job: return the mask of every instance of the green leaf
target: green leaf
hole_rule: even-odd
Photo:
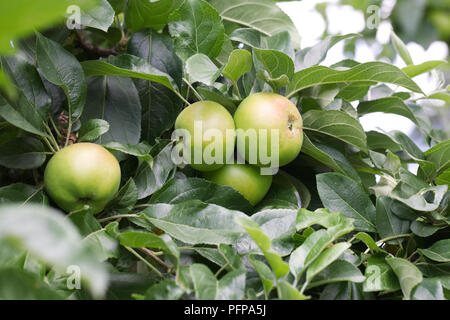
[[[391,197],[405,204],[415,210],[428,212],[436,210],[444,197],[448,189],[447,185],[430,186],[404,168],[399,169],[400,180],[389,195]]]
[[[115,12],[107,0],[96,0],[92,2],[95,3],[95,6],[84,11],[81,11],[80,21],[80,25],[85,27],[89,27],[99,29],[107,33],[109,28],[114,20]]]
[[[279,294],[279,298],[283,300],[306,300],[309,298],[307,297],[302,294],[295,288],[287,282],[283,280],[278,283]]]
[[[176,204],[191,200],[199,200],[205,203],[214,204],[233,210],[237,210],[245,212],[249,212],[252,209],[250,203],[238,192],[231,187],[225,186],[217,185],[207,180],[196,178],[189,178],[185,179],[173,179],[167,182],[160,190],[153,194],[150,203],[159,203]]]
[[[29,35],[35,30],[40,30],[49,27],[53,24],[64,20],[64,15],[70,5],[76,5],[84,9],[88,9],[92,4],[92,0],[18,0],[11,3],[3,2],[0,5],[0,53],[7,53],[12,51],[10,41]]]
[[[298,209],[301,205],[301,201],[300,196],[296,188],[290,180],[288,180],[287,175],[282,176],[279,172],[273,179],[272,184],[268,192],[262,201],[256,206],[256,211],[259,211],[269,209]]]
[[[191,275],[195,290],[195,295],[198,300],[211,300],[215,299],[217,292],[217,281],[214,275],[206,265],[200,264],[192,264],[189,269]]]
[[[252,57],[250,52],[246,50],[241,49],[237,49],[232,51],[229,57],[227,62],[222,71],[223,75],[234,83],[236,83],[242,75],[250,71],[252,67]]]
[[[270,265],[276,277],[279,278],[285,275],[289,270],[289,265],[281,259],[279,255],[272,251],[271,252],[272,243],[271,239],[262,231],[259,224],[245,217],[237,217],[236,221],[240,226],[244,228],[263,253]]]
[[[134,207],[138,199],[138,191],[134,181],[131,177],[120,189],[115,198],[107,205],[106,211],[112,212],[115,214],[126,214],[130,212]]]
[[[183,1],[181,0],[162,0],[158,1],[140,0],[132,0],[128,2],[128,7],[126,11],[125,20],[127,26],[131,31],[135,32],[145,27],[150,27],[156,30],[162,29],[167,24],[170,13],[179,7]]]
[[[110,258],[117,258],[117,241],[113,237],[109,235],[105,229],[101,229],[93,232],[87,235],[82,241],[82,243],[91,249],[94,253],[99,261],[105,261]]]
[[[317,186],[320,198],[325,207],[332,212],[341,212],[345,217],[354,219],[355,229],[359,231],[375,232],[375,208],[370,199],[361,186],[354,181],[338,173],[324,173],[316,176],[317,182]]]
[[[93,77],[88,79],[88,97],[84,112],[81,121],[84,123],[92,119],[98,119],[106,121],[109,125],[109,130],[98,138],[98,143],[104,144],[110,142],[118,142],[124,144],[134,145],[138,143],[140,139],[141,129],[141,107],[137,91],[131,79],[124,77],[104,77]]]
[[[442,142],[435,145],[424,153],[427,160],[435,163],[436,167],[437,174],[441,174],[450,167],[450,139]]]
[[[400,115],[405,117],[409,119],[416,124],[419,125],[419,123],[411,109],[403,102],[403,100],[397,97],[385,97],[387,98],[376,99],[378,100],[364,101],[360,102],[358,106],[358,115],[362,116],[369,113],[380,112]]]
[[[416,160],[424,160],[425,158],[424,154],[416,144],[406,135],[402,132],[397,130],[394,130],[387,133],[387,135],[396,143],[400,145],[405,152]]]
[[[411,223],[410,230],[416,235],[420,237],[428,237],[432,235],[442,228],[440,227],[434,226],[430,224],[417,220],[416,220]]]
[[[29,118],[29,111],[37,112],[41,116],[40,123],[33,123],[37,128],[42,129],[42,119],[49,110],[51,104],[51,100],[46,90],[38,72],[35,66],[30,63],[20,54],[12,57],[6,57],[0,59],[3,69],[7,71],[13,81],[34,110],[30,108],[28,112],[21,112],[28,120]],[[38,118],[36,115],[32,118]],[[25,111],[21,110],[18,111]]]
[[[391,40],[395,49],[397,52],[401,57],[406,64],[407,65],[413,65],[413,61],[409,52],[402,40],[396,35],[394,31],[391,31]]]
[[[448,263],[442,263],[438,264],[434,263],[421,263],[421,264],[417,266],[419,267],[420,271],[424,273],[422,274],[429,279],[432,278],[440,280],[442,284],[442,286],[448,290],[450,289],[450,264]]]
[[[284,178],[286,180],[288,185],[292,185],[295,189],[297,194],[300,199],[300,206],[303,208],[307,208],[309,205],[311,201],[311,194],[309,190],[300,180],[293,176],[282,170],[280,170],[277,176],[276,180],[280,181]],[[297,206],[299,205],[298,200],[297,198]]]
[[[341,236],[353,230],[353,226],[348,219],[338,219],[339,222],[331,227],[327,230],[321,229],[310,234],[300,246],[293,251],[290,257],[289,264],[291,273],[298,279],[303,272],[311,265],[330,244]],[[338,213],[332,213],[338,215]]]
[[[450,169],[448,169],[445,171],[437,177],[436,176],[435,183],[438,185],[450,185]]]
[[[235,217],[241,217],[246,215],[238,211],[232,211],[215,205],[203,203],[197,200],[193,200],[174,205],[164,204],[153,204],[140,213],[141,218],[149,222],[156,227],[166,232],[174,238],[189,244],[233,244],[243,234],[242,230],[234,220]]]
[[[143,199],[151,195],[162,187],[172,176],[176,167],[171,158],[171,144],[170,144],[154,157],[152,161],[144,161],[138,168],[134,178],[138,191],[138,199]]]
[[[373,238],[368,234],[364,232],[360,232],[355,235],[356,240],[357,239],[360,240],[366,244],[369,249],[373,252],[384,252],[384,250],[379,247],[378,246]]]
[[[441,100],[447,103],[447,104],[450,103],[450,95],[445,91],[438,91],[433,93],[432,93],[427,96],[428,99],[434,99]]]
[[[292,251],[294,244],[292,240],[292,236],[295,232],[295,219],[297,214],[297,210],[287,209],[266,209],[256,213],[251,216],[251,220],[260,226],[261,231],[271,239],[271,250],[282,256],[286,256]],[[239,252],[253,251],[256,247],[248,243],[250,242],[244,236],[237,245],[242,251]],[[245,244],[246,248],[240,247]]]
[[[62,87],[68,99],[68,107],[69,115],[77,120],[82,114],[86,98],[87,87],[84,73],[79,62],[72,54],[67,51],[58,43],[45,37],[37,32],[37,44],[36,51],[37,63],[43,76],[49,81],[54,84]]]
[[[294,25],[288,16],[277,6],[273,0],[260,0],[252,2],[244,0],[232,0],[228,1],[216,0],[212,0],[211,3],[219,12],[221,17],[226,21],[236,23],[256,30],[263,34],[270,36],[274,35],[283,31],[288,31],[290,35],[295,47],[299,47],[300,39],[297,31]]]
[[[198,87],[196,88],[197,90],[204,99],[207,100],[213,101],[218,103],[225,107],[231,114],[234,114],[237,108],[235,103],[231,98],[230,96],[224,96],[224,94],[216,88],[211,86],[209,87]]]
[[[289,56],[293,61],[295,60],[294,45],[289,31],[282,31],[269,37],[261,35],[261,49],[266,49],[279,51]]]
[[[251,254],[249,257],[249,261],[253,267],[254,267],[260,278],[261,279],[266,297],[267,297],[272,289],[273,289],[275,280],[274,276],[270,268],[263,262],[256,259],[254,255]]]
[[[181,112],[183,105],[182,100],[170,89],[158,83],[139,79],[134,79],[135,84],[140,96],[142,108],[142,139],[151,143],[163,133],[171,129],[175,122],[177,115]],[[183,63],[175,53],[173,40],[168,34],[164,33],[160,34],[152,30],[148,29],[137,33],[133,34],[128,46],[128,52],[133,55],[141,58],[148,62],[157,69],[169,75],[179,87],[181,86],[183,69]]]
[[[5,206],[0,209],[0,241],[7,241],[11,240],[14,245],[26,250],[35,258],[52,266],[60,272],[66,272],[66,268],[72,265],[79,266],[81,273],[81,277],[89,286],[94,296],[100,297],[105,293],[107,286],[107,275],[105,266],[100,263],[91,248],[81,241],[82,239],[74,225],[59,212],[50,208],[44,208],[36,206]]]
[[[436,167],[434,163],[430,161],[425,160],[425,155],[421,150],[407,135],[402,132],[397,130],[394,130],[387,133],[390,139],[400,146],[401,146],[402,150],[404,151],[419,164],[420,168],[428,179],[431,179],[434,175],[436,171]]]
[[[395,291],[400,289],[400,285],[397,279],[396,275],[390,266],[385,260],[385,256],[381,254],[377,254],[369,257],[365,271],[365,275],[366,279],[363,285],[363,289],[365,292],[386,291]]]
[[[370,150],[384,150],[382,151],[389,150],[395,152],[401,150],[400,146],[396,143],[387,135],[377,131],[370,131],[366,132],[367,139],[367,143]]]
[[[344,251],[350,248],[351,244],[346,242],[340,242],[323,251],[310,265],[306,272],[306,281],[311,282],[312,279],[319,273],[336,260],[344,253]]]
[[[428,258],[434,261],[441,262],[450,262],[450,242],[449,238],[444,240],[440,240],[436,242],[430,247],[426,249],[419,249],[418,251],[422,254],[426,256]]]
[[[208,2],[201,0],[186,0],[179,8],[171,13],[169,19],[169,29],[170,33],[175,39],[175,49],[178,55],[185,61],[191,56],[198,53],[202,53],[212,59],[218,56],[221,51],[225,36],[224,28],[220,17],[217,11]]]
[[[376,208],[376,225],[378,233],[382,239],[384,238],[401,234],[406,234],[409,230],[410,221],[403,220],[397,217],[393,212],[394,200],[383,196],[377,197]],[[397,240],[396,243],[399,243],[400,240]]]
[[[418,65],[410,65],[406,67],[405,67],[401,70],[407,75],[412,78],[422,74],[430,71],[443,64],[445,64],[448,62],[441,60],[436,60],[434,61],[428,61]]]
[[[406,75],[399,68],[383,62],[369,62],[367,63],[360,64],[350,69],[341,71],[322,66],[316,66],[301,70],[295,73],[288,89],[288,97],[293,95],[302,90],[313,86],[334,83],[343,83],[364,82],[371,81],[389,83],[398,85],[415,92],[422,93],[422,90]]]
[[[318,209],[314,212],[301,208],[298,212],[296,219],[296,229],[299,231],[314,225],[319,225],[325,228],[329,228],[336,225],[342,221],[342,215],[340,214],[331,213],[328,209]]]
[[[48,198],[44,193],[42,187],[34,186],[29,185],[21,183],[15,183],[0,188],[0,205],[18,203],[25,204],[30,203],[43,206],[48,204]]]
[[[411,294],[413,290],[418,284],[422,282],[423,276],[419,269],[413,264],[407,260],[400,258],[388,257],[390,258],[386,258],[386,262],[389,264],[396,275],[399,281],[404,297],[404,299],[408,300],[411,298]]]
[[[360,34],[347,34],[345,35],[341,35],[329,36],[319,42],[315,45],[298,51],[295,55],[295,69],[296,71],[314,66],[319,64],[325,59],[328,52],[331,48],[339,42],[343,40],[356,37],[360,37]]]
[[[338,282],[347,281],[358,283],[363,282],[365,278],[359,269],[353,264],[345,260],[336,260],[327,267],[322,271],[315,276],[313,281],[308,285],[308,288],[324,285],[325,284]]]
[[[199,247],[194,250],[205,258],[211,261],[219,266],[231,271],[235,270],[239,270],[244,268],[242,260],[241,255],[236,252],[231,246],[223,244],[217,245],[217,249],[211,248],[203,248]]]
[[[363,82],[354,82],[347,85],[342,88],[339,92],[337,96],[339,98],[341,98],[349,102],[363,100],[364,98],[367,94],[371,86],[375,85],[377,83],[369,81],[367,82],[361,81]],[[352,111],[354,110],[352,106]]]
[[[72,213],[68,216],[71,222],[75,225],[82,236],[86,236],[102,229],[101,225],[92,213],[90,209],[83,210],[79,210]]]
[[[213,85],[216,80],[220,75],[221,71],[209,58],[209,57],[203,54],[195,54],[187,59],[186,64],[186,71],[188,78],[191,83],[200,82],[210,86]]]
[[[323,290],[320,295],[320,300],[373,300],[374,296],[372,294],[363,292],[361,283],[343,282],[338,283],[332,283],[327,285]]]
[[[317,132],[323,134],[336,138],[356,147],[362,151],[367,152],[367,142],[365,133],[359,121],[342,111],[334,110],[311,110],[302,115],[303,121],[303,129],[307,131]]]
[[[89,119],[89,120],[82,124],[82,125],[78,133],[79,135],[79,140],[82,141],[92,141],[97,139],[102,135],[109,131],[110,126],[108,122],[104,120],[100,119]]]
[[[0,117],[4,118],[7,122],[18,128],[30,133],[38,135],[44,137],[48,137],[48,134],[43,130],[42,125],[37,127],[33,124],[28,121],[25,115],[20,112],[12,107],[4,98],[0,96]]]
[[[185,291],[179,286],[177,284],[174,280],[170,279],[165,279],[160,282],[152,286],[146,291],[145,295],[145,299],[150,300],[177,300],[181,298]]]
[[[176,85],[171,77],[165,73],[157,69],[141,58],[127,54],[123,54],[118,56],[110,56],[107,61],[99,60],[91,60],[82,62],[83,69],[86,76],[98,76],[102,75],[113,76],[132,77],[152,81],[161,84],[174,91],[175,91]]]
[[[265,81],[277,92],[282,87],[288,85],[291,78],[292,78],[294,71],[294,64],[292,60],[288,55],[276,50],[266,50],[254,48],[253,53],[255,67],[258,77]]]
[[[443,287],[441,283],[438,279],[424,279],[414,290],[412,294],[412,300],[446,300],[444,296]]]
[[[151,147],[147,144],[142,142],[134,145],[123,144],[121,143],[112,141],[105,144],[103,146],[107,149],[111,151],[116,151],[121,152],[125,154],[131,155],[139,158],[143,158],[150,157],[149,152],[150,154]]]
[[[178,259],[180,255],[178,248],[174,241],[167,235],[164,234],[160,236],[152,233],[139,231],[126,231],[119,234],[119,238],[121,245],[122,245],[134,248],[146,247],[149,248],[154,248],[162,250]]]
[[[253,48],[270,49],[266,47],[265,47],[263,42],[264,36],[261,32],[251,28],[236,28],[229,36],[230,40],[237,42],[242,43],[251,47]]]
[[[2,285],[0,287],[0,300],[59,300],[63,298],[57,291],[53,289],[46,283],[38,279],[28,272],[22,270],[10,268],[5,268],[0,270],[0,281]]]
[[[327,167],[332,169],[337,172],[341,173],[348,176],[352,178],[356,181],[360,180],[358,174],[349,161],[345,157],[342,153],[337,150],[332,148],[327,145],[317,143],[313,144],[306,133],[304,135],[304,139],[302,148],[302,152],[306,154],[315,159]]]
[[[218,300],[241,300],[244,298],[246,282],[246,274],[245,270],[237,270],[229,272],[225,275],[218,281],[217,288],[217,293],[215,299]]]
[[[0,165],[10,168],[17,169],[32,169],[40,167],[45,161],[46,157],[44,145],[37,139],[30,137],[26,137],[22,138],[18,138],[11,140],[0,146]]]
[[[15,97],[17,93],[16,90],[16,89],[11,82],[11,81],[5,72],[1,69],[0,70],[0,88],[5,92],[8,97]]]

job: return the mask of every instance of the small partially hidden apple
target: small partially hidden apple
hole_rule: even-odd
[[[255,205],[262,200],[269,190],[272,183],[272,175],[261,175],[259,167],[254,166],[247,164],[239,164],[227,164],[221,168],[215,171],[203,173],[203,176],[207,179],[219,185],[230,186],[236,190],[253,205]]]
[[[303,120],[297,108],[290,100],[283,96],[273,93],[263,92],[251,95],[244,99],[236,110],[234,117],[237,133],[237,147],[239,154],[243,157],[251,164],[262,166],[267,166],[261,156],[266,154],[265,150],[260,150],[260,144],[265,145],[260,141],[262,132],[266,132],[267,136],[267,155],[270,157],[278,156],[279,167],[288,164],[296,158],[300,152],[303,141]],[[256,140],[253,147],[248,135],[244,134],[249,130],[256,133]],[[271,130],[275,130],[278,135],[278,142],[271,136]],[[272,154],[272,150],[277,150],[278,154]],[[245,141],[245,145],[238,142]],[[278,143],[277,149],[273,147]],[[251,158],[256,159],[256,162]]]
[[[121,177],[121,170],[118,161],[111,153],[101,146],[93,143],[77,143],[64,148],[59,151],[51,158],[46,167],[44,175],[44,180],[46,191],[57,205],[66,212],[70,212],[81,209],[88,205],[94,214],[101,212],[109,201],[115,196],[119,188]]]

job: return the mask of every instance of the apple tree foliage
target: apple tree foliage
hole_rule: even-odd
[[[441,65],[441,60],[414,66],[401,39],[393,36],[394,47],[409,65],[403,69],[378,61],[363,63],[348,59],[331,66],[321,65],[329,49],[338,42],[361,36],[355,34],[331,36],[312,47],[300,48],[300,38],[291,20],[270,0],[249,1],[241,0],[92,0],[17,0],[0,2],[0,299],[94,299],[450,299],[450,142],[444,130],[433,125],[420,102],[427,99],[450,100],[445,88],[426,95],[413,79]],[[304,144],[299,158],[279,171],[266,198],[253,208],[236,190],[203,180],[189,167],[177,168],[170,159],[170,136],[176,117],[187,104],[203,99],[216,101],[233,113],[243,98],[260,91],[278,92],[297,104],[304,121]],[[103,145],[120,160],[122,172],[121,190],[101,214],[95,216],[87,209],[63,214],[49,199],[43,185],[43,170],[52,153],[71,142],[90,141]],[[420,147],[402,131],[365,131],[359,121],[360,117],[375,112],[400,115],[412,121],[422,133],[426,147]]]

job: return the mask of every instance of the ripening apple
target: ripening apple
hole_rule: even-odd
[[[272,183],[272,175],[261,175],[259,167],[254,166],[247,164],[240,164],[237,163],[233,164],[227,164],[215,171],[203,173],[203,176],[207,179],[219,185],[230,186],[236,190],[253,205],[255,205],[262,200],[269,190]]]
[[[288,164],[296,158],[300,152],[303,141],[303,120],[296,106],[288,99],[278,94],[265,92],[253,94],[243,100],[237,109],[234,116],[237,136],[237,149],[240,155],[245,158],[247,162],[260,166],[273,166],[275,158],[279,167]]]
[[[199,171],[210,171],[217,170],[225,164],[228,158],[232,157],[235,145],[235,126],[233,118],[226,108],[216,102],[210,101],[199,101],[185,108],[178,116],[175,123],[175,133],[180,130],[186,130],[189,136],[182,136],[185,140],[183,143],[188,154],[183,155],[192,167]]]
[[[111,153],[101,146],[93,143],[77,143],[64,148],[59,151],[51,158],[46,167],[44,175],[44,180],[46,191],[57,205],[67,212],[78,210],[84,208],[87,204],[94,214],[101,212],[109,201],[115,196],[119,188],[121,177],[121,170],[118,161]]]

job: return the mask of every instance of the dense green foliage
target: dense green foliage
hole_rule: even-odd
[[[312,48],[302,48],[294,25],[273,0],[246,1],[242,0],[94,0],[90,1],[14,0],[0,3],[0,299],[334,299],[450,299],[450,142],[448,132],[432,123],[421,101],[442,100],[447,104],[438,108],[448,111],[449,97],[445,88],[425,94],[412,78],[447,63],[437,60],[414,66],[400,37],[392,36],[393,47],[409,65],[402,70],[385,62],[360,63],[349,59],[328,67],[320,64],[333,44],[362,36],[354,34],[329,36]],[[171,134],[176,118],[187,105],[203,99],[218,102],[232,114],[243,99],[256,92],[276,92],[289,98],[298,107],[303,119],[304,142],[299,157],[278,172],[266,197],[254,207],[235,189],[210,182],[189,167],[176,167],[171,160]],[[59,148],[87,140],[104,146],[120,160],[122,179],[119,192],[102,212],[94,216],[88,207],[65,214],[48,198],[42,178],[47,162]],[[365,132],[358,118],[373,112],[396,114],[410,119],[423,134],[426,152],[402,131]],[[84,29],[69,29],[77,11],[70,11],[67,24],[62,18],[69,4],[81,5],[79,20]]]

